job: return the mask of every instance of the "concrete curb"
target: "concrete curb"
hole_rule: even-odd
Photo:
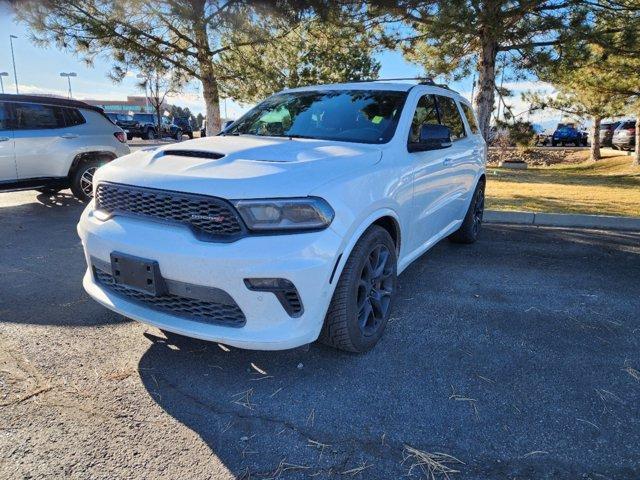
[[[495,211],[485,211],[483,219],[488,223],[498,223],[528,225],[561,227],[602,229],[634,231],[640,231],[640,218],[636,217],[607,216],[576,214],[539,213],[531,212]]]

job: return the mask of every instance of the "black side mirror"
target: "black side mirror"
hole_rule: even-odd
[[[447,148],[452,145],[451,132],[448,127],[438,124],[425,124],[421,126],[419,137],[419,141],[416,143],[409,143],[408,148],[409,152],[416,152],[434,150]]]
[[[234,123],[234,121],[232,120],[228,120],[224,122],[222,126],[222,131],[224,131]]]

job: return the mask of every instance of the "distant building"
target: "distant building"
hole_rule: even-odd
[[[154,110],[150,102],[143,96],[127,96],[126,100],[100,100],[86,99],[81,101],[89,104],[103,108],[105,112],[122,113],[153,113]],[[164,103],[162,107],[165,109],[169,108],[168,104]]]

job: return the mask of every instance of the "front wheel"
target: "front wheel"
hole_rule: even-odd
[[[361,353],[370,350],[381,337],[389,318],[396,294],[397,282],[397,259],[395,245],[389,233],[381,227],[373,225],[361,237],[349,257],[341,274],[329,307],[319,339],[323,343],[342,350]]]
[[[461,243],[470,244],[475,242],[479,235],[483,217],[485,201],[485,182],[482,178],[477,185],[468,209],[462,224],[458,230],[449,236],[450,240],[455,243]]]
[[[79,165],[73,174],[71,185],[72,192],[77,199],[83,202],[89,201],[93,196],[93,177],[97,169],[101,163],[99,160],[89,160]]]

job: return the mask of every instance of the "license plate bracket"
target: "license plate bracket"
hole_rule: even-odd
[[[157,261],[134,256],[117,252],[110,253],[112,274],[115,283],[148,294],[155,296],[163,295],[166,291],[166,286]]]

